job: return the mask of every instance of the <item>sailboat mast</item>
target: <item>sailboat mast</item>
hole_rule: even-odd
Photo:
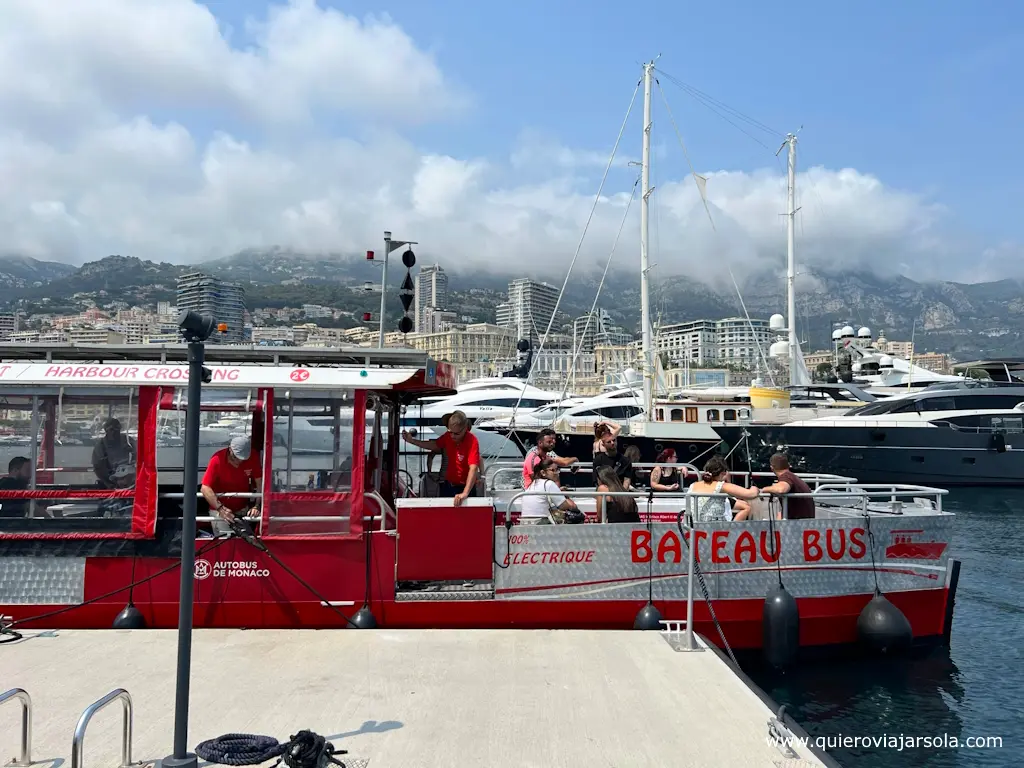
[[[795,280],[796,275],[795,258],[795,221],[796,207],[795,203],[796,147],[797,137],[793,134],[788,134],[786,140],[788,144],[788,202],[787,225],[787,251],[788,255],[787,272],[787,303],[790,386],[795,385],[798,377],[799,364],[798,357],[799,353],[796,324]]]
[[[651,421],[653,414],[652,387],[654,374],[652,329],[648,280],[649,272],[649,250],[648,246],[649,224],[650,170],[651,110],[652,85],[654,65],[653,61],[644,65],[644,116],[642,157],[641,245],[641,308],[643,392],[646,420]]]

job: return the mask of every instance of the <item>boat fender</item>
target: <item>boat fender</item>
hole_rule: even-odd
[[[991,448],[998,453],[1006,453],[1006,441],[1004,433],[993,433],[990,442]]]
[[[638,613],[635,618],[633,628],[636,630],[661,630],[661,614],[652,602],[648,602]]]
[[[796,658],[799,648],[799,610],[795,599],[780,582],[767,591],[763,611],[763,650],[766,660],[773,666],[782,668],[791,665]]]
[[[857,622],[857,636],[862,645],[874,653],[887,653],[900,650],[910,645],[913,638],[912,628],[907,617],[876,588],[875,595],[866,605],[859,615]]]
[[[351,626],[356,629],[375,629],[378,625],[375,617],[368,605],[364,605],[351,617]]]
[[[140,610],[130,602],[129,602],[115,618],[112,625],[113,629],[142,629],[146,628],[146,621]]]

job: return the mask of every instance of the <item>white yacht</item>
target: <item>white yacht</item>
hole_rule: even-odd
[[[524,380],[514,377],[494,377],[473,380],[458,387],[458,394],[442,398],[428,398],[420,405],[405,412],[403,426],[431,427],[441,425],[443,417],[455,410],[460,410],[474,423],[479,420],[504,418],[516,415],[528,414],[537,409],[564,399],[561,394],[544,390],[528,384]]]

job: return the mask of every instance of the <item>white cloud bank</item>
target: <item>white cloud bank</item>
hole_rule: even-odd
[[[386,17],[360,20],[304,0],[273,6],[238,30],[228,29],[195,0],[3,0],[0,54],[0,252],[79,263],[114,252],[158,260],[193,261],[226,255],[244,248],[277,245],[308,251],[357,252],[375,246],[384,228],[420,241],[423,255],[462,266],[470,261],[505,271],[544,273],[565,267],[583,230],[606,157],[604,149],[563,147],[530,133],[500,161],[426,154],[400,135],[412,124],[456,119],[472,106],[470,96],[449,80],[429,53]],[[957,240],[943,230],[943,208],[856,171],[814,168],[800,174],[799,260],[810,267],[867,266],[922,277],[988,279],[1022,261],[1018,244],[982,246]],[[712,281],[725,260],[748,273],[751,267],[782,267],[785,250],[785,182],[774,169],[751,173],[724,171],[706,174],[717,232],[712,231],[691,179],[662,183],[655,193],[652,224],[653,259],[665,270],[686,270]],[[581,257],[587,266],[603,265],[629,196],[624,153],[595,217]],[[638,214],[634,205],[616,264],[636,263]],[[349,136],[324,135],[323,125],[349,125]]]

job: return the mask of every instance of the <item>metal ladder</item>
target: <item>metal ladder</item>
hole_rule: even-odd
[[[32,708],[32,699],[24,689],[14,688],[0,694],[0,705],[10,701],[16,700],[20,701],[22,709],[21,742],[19,757],[6,764],[9,768],[27,768],[32,765],[31,752]]]

